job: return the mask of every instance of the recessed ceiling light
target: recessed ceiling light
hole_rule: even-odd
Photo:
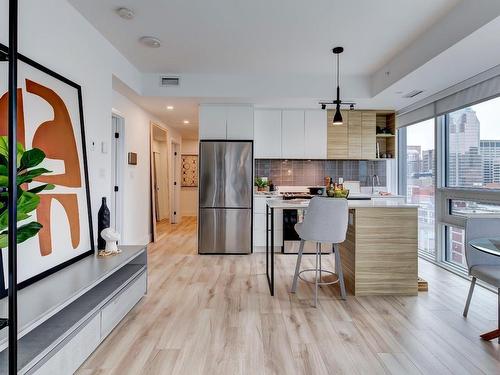
[[[158,48],[161,46],[161,42],[158,38],[149,36],[144,36],[139,39],[140,42],[145,45],[152,48]]]
[[[121,8],[116,9],[116,13],[122,18],[128,20],[129,20],[133,19],[135,15],[133,11],[131,9],[123,7],[119,7]]]
[[[169,105],[165,108],[167,108],[167,110],[172,110],[175,108],[173,106]]]
[[[184,124],[188,124],[191,123],[187,120],[184,120],[183,122]]]

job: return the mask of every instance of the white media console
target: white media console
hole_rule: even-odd
[[[18,325],[19,329],[18,350],[18,373],[23,374],[72,374],[99,345],[147,292],[147,251],[145,246],[121,246],[122,253],[109,257],[89,256],[23,289],[18,292]],[[0,331],[0,375],[7,374],[8,351],[7,346],[7,328]],[[7,316],[8,302],[6,297],[0,303],[0,316]]]

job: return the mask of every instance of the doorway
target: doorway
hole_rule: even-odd
[[[169,180],[169,149],[167,141],[168,137],[167,130],[155,123],[151,123],[150,140],[150,149],[151,171],[150,181],[151,183],[151,201],[152,213],[151,217],[152,225],[153,242],[157,241],[165,234],[163,228],[170,223],[170,211]]]
[[[125,159],[124,148],[125,141],[124,122],[124,118],[114,113],[112,115],[111,138],[111,169],[112,173],[111,178],[112,189],[111,198],[111,227],[115,229],[118,233],[122,233],[123,223],[123,175]]]
[[[171,201],[170,220],[172,224],[176,224],[180,222],[179,217],[181,216],[180,209],[181,180],[181,156],[180,145],[172,140],[171,147],[172,173],[171,190],[172,192],[171,197]]]

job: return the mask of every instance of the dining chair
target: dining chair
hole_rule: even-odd
[[[469,276],[472,276],[470,287],[463,314],[464,317],[467,317],[470,304],[477,278],[497,288],[498,296],[498,309],[500,316],[500,257],[482,252],[469,245],[470,241],[475,239],[489,237],[500,237],[500,217],[471,217],[466,220],[465,231],[465,253]]]
[[[315,197],[311,199],[302,222],[295,225],[295,229],[301,240],[291,291],[292,293],[296,293],[297,283],[299,278],[307,282],[309,281],[301,277],[301,274],[305,272],[315,272],[314,287],[314,307],[317,307],[318,293],[318,286],[339,283],[340,287],[341,298],[345,300],[346,296],[345,286],[339,249],[338,244],[345,242],[348,224],[348,204],[346,199],[319,197]],[[316,242],[315,267],[300,271],[301,262],[304,248],[305,241],[312,241]],[[322,269],[321,260],[322,255],[321,248],[321,243],[332,243],[332,249],[335,259],[335,272],[326,269]],[[337,276],[336,280],[327,282],[322,280],[322,274],[328,274]]]

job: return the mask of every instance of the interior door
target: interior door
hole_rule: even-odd
[[[156,221],[160,221],[161,219],[160,210],[159,199],[160,189],[158,181],[159,170],[157,169],[160,167],[161,163],[160,157],[160,153],[156,152],[153,152],[153,182],[154,190],[155,208],[156,206],[155,213]]]

